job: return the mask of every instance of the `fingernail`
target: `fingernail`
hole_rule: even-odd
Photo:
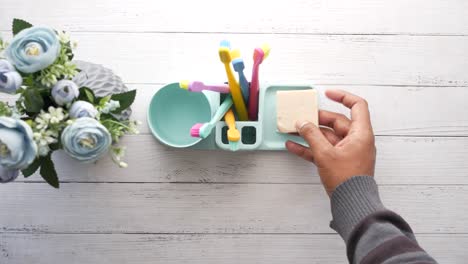
[[[296,124],[296,129],[298,133],[302,130],[302,128],[310,123],[309,121],[301,120],[302,121],[297,121]]]

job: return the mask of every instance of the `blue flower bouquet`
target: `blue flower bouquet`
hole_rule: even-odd
[[[13,37],[9,44],[0,38],[0,92],[18,95],[16,103],[12,105],[0,101],[0,182],[4,183],[15,180],[21,171],[26,178],[38,171],[45,181],[55,188],[59,188],[59,180],[51,156],[54,151],[62,149],[68,155],[81,162],[94,162],[107,153],[121,168],[128,165],[122,161],[125,148],[119,145],[119,139],[126,134],[137,134],[137,121],[130,120],[131,107],[136,95],[136,90],[129,91],[117,76],[107,69],[99,65],[73,60],[73,51],[76,46],[65,32],[43,27],[36,27],[25,21],[18,19],[13,20]]]

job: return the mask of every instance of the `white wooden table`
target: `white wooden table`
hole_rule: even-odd
[[[442,263],[465,263],[468,256],[468,76],[468,0],[364,0],[214,1],[83,0],[77,1],[31,0],[0,0],[0,31],[8,39],[11,20],[16,17],[70,31],[79,44],[76,58],[104,64],[113,69],[138,93],[133,117],[145,122],[150,97],[163,84],[184,79],[224,81],[224,74],[216,52],[219,40],[227,38],[241,48],[250,69],[252,48],[266,40],[274,48],[262,67],[262,79],[271,82],[313,83],[320,90],[339,87],[364,96],[370,104],[378,149],[376,175],[385,205],[403,215],[413,227],[422,245]],[[330,219],[329,203],[313,166],[285,153],[273,152],[239,153],[175,150],[158,145],[144,122],[140,135],[127,137],[129,169],[118,169],[108,158],[93,165],[80,165],[58,152],[55,158],[61,181],[60,191],[49,187],[38,175],[0,186],[0,263],[339,263],[346,263],[343,241],[327,226]],[[321,107],[346,113],[345,109],[323,100]]]

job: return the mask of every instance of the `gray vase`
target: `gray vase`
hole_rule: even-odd
[[[75,60],[73,61],[77,66],[80,71],[72,80],[80,87],[87,87],[93,90],[96,96],[101,97],[113,94],[125,92],[129,90],[122,81],[120,77],[114,74],[113,71],[101,65],[88,62],[84,61]],[[131,108],[128,108],[118,115],[112,115],[120,120],[128,120],[132,112]]]

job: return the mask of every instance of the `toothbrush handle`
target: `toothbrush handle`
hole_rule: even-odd
[[[233,112],[231,108],[224,116],[226,124],[227,124],[229,129],[234,129],[236,128],[235,121],[235,117]]]
[[[251,83],[250,87],[249,106],[249,116],[250,120],[255,121],[256,121],[258,117],[259,91],[259,66],[260,64],[256,62],[253,67]]]
[[[205,85],[204,90],[207,90],[222,93],[226,94],[231,92],[230,91],[229,86],[225,85]]]
[[[231,95],[228,95],[221,105],[219,107],[215,114],[212,118],[210,122],[211,125],[215,125],[215,123],[222,119],[222,118],[226,113],[232,106],[233,105],[233,101]]]
[[[249,83],[243,71],[240,71],[238,72],[239,76],[239,83],[241,87],[244,100],[246,104],[248,104],[249,96]]]
[[[236,110],[240,120],[243,121],[247,121],[248,119],[248,115],[246,105],[245,105],[241,90],[239,84],[235,78],[232,70],[229,63],[224,63],[230,89],[230,93],[231,93],[234,104]]]

